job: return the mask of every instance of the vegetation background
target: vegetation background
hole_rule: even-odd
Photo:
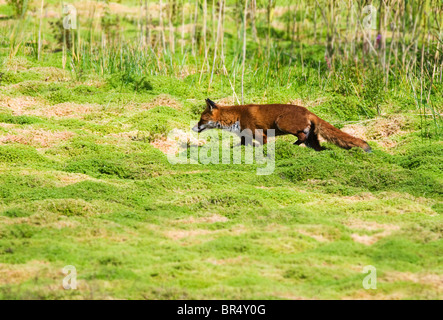
[[[442,3],[437,0],[393,0],[365,1],[247,0],[71,1],[75,9],[57,0],[0,0],[0,298],[5,299],[384,299],[442,299],[443,291],[442,165],[441,116],[443,102]],[[368,141],[374,151],[368,155],[360,150],[343,150],[327,143],[323,153],[292,145],[294,137],[276,139],[276,171],[270,176],[256,176],[257,164],[225,165],[171,165],[165,157],[174,143],[166,137],[173,128],[189,130],[189,124],[197,120],[207,97],[221,104],[262,103],[290,103],[302,105],[343,130]],[[63,290],[63,266],[75,265],[79,284],[76,290]],[[377,290],[363,289],[363,268],[369,264],[377,268]],[[63,20],[76,12],[76,29],[64,29]],[[185,139],[192,149],[203,143],[190,134]]]

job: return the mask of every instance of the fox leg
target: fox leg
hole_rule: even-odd
[[[324,149],[320,146],[319,138],[318,140],[318,136],[311,127],[307,133],[303,132],[300,132],[295,135],[299,138],[298,139],[294,144],[299,145],[303,143],[308,147],[313,149],[317,151],[320,151]]]
[[[255,141],[256,139],[258,143],[261,145],[267,144],[267,135],[264,133],[257,133],[257,131],[254,137]],[[260,138],[260,135],[262,139],[261,140],[257,140],[257,138]]]
[[[320,145],[319,138],[318,140],[318,135],[312,130],[308,136],[308,137],[305,143],[307,147],[313,148],[314,150],[319,151],[323,150],[323,149]]]
[[[303,132],[300,132],[294,135],[297,136],[298,139],[295,143],[294,141],[294,145],[299,145],[303,143],[305,143],[306,145],[309,135],[309,131],[308,134],[307,134]]]
[[[258,145],[253,140],[257,140],[258,144],[262,145],[267,143],[267,135],[262,131],[264,130],[254,130],[254,134],[252,130],[246,129],[248,130],[245,130],[239,135],[241,139],[239,145],[245,145],[243,146],[251,145],[254,147]]]
[[[276,120],[276,124],[279,130],[285,133],[294,135],[299,139],[293,144],[298,145],[303,143],[307,144],[307,141],[309,141],[309,135],[314,134],[311,129],[311,125],[308,120],[304,121],[297,120],[292,117],[288,115],[289,116],[283,116]]]
[[[303,143],[308,147],[313,149],[317,151],[321,151],[322,149],[318,140],[318,136],[315,132],[314,127],[308,120],[304,121],[297,120],[289,116],[285,116],[287,117],[282,117],[276,121],[277,127],[283,132],[297,136],[298,140],[293,144],[298,145]]]
[[[253,138],[251,137],[240,136],[241,140],[239,144],[237,145],[241,145],[246,146],[250,145],[254,146]]]
[[[251,141],[251,139],[247,137],[241,137],[241,142],[237,145],[242,145],[244,146],[251,145],[254,147],[261,145],[263,145],[267,143],[267,139],[266,135],[263,135],[262,141],[259,140],[257,145],[254,141]],[[256,137],[253,138],[256,139]]]

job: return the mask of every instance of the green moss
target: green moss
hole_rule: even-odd
[[[112,160],[92,159],[88,159],[86,160],[81,160],[70,163],[67,165],[66,170],[68,172],[72,172],[85,173],[94,175],[99,176],[104,175],[115,176],[119,178],[129,178],[129,173],[123,164],[116,162]]]
[[[14,164],[15,165],[19,164],[40,163],[46,162],[48,161],[33,148],[28,146],[16,145],[5,145],[0,147],[0,163]]]
[[[12,209],[6,210],[2,215],[12,218],[28,217],[33,213],[30,211],[26,211],[22,209],[18,208],[14,208]]]
[[[0,113],[0,123],[6,123],[24,125],[29,124],[33,124],[43,122],[40,118],[35,117],[31,116],[12,116],[14,115]]]

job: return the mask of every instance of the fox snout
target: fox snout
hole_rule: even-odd
[[[201,132],[207,128],[203,125],[199,126],[199,124],[197,124],[191,129],[195,132],[199,132],[197,133]]]

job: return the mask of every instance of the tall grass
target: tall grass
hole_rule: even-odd
[[[265,87],[271,85],[285,87],[308,83],[344,95],[353,95],[362,100],[372,100],[377,114],[383,113],[382,104],[385,93],[405,83],[409,86],[411,97],[416,101],[415,108],[424,117],[432,117],[436,133],[441,129],[441,106],[433,98],[441,93],[443,66],[442,41],[443,5],[437,0],[400,1],[396,0],[373,1],[372,6],[377,10],[369,17],[366,1],[301,0],[269,1],[200,1],[192,2],[170,0],[166,2],[138,1],[135,16],[119,15],[111,12],[107,1],[103,10],[93,4],[86,15],[79,14],[79,30],[70,33],[70,44],[63,42],[64,64],[78,78],[91,73],[103,77],[118,75],[122,85],[148,75],[165,75],[180,77],[197,73],[200,84],[206,85],[209,91],[216,75],[226,80],[235,98],[241,89],[242,102],[246,85]],[[10,58],[18,54],[27,44],[36,41],[29,36],[34,23],[40,30],[50,19],[37,16],[20,19],[11,31],[8,42]],[[41,47],[40,32],[36,56],[44,59],[45,49]],[[175,50],[177,39],[181,39],[180,50]],[[243,32],[240,37],[239,25]]]

